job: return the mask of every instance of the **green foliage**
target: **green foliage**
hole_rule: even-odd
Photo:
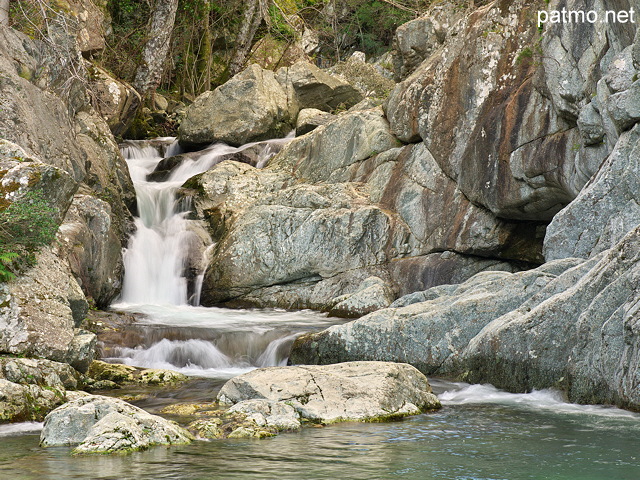
[[[9,251],[0,251],[0,282],[6,282],[16,277],[9,269],[14,261],[20,256],[17,253]]]
[[[28,193],[18,200],[8,205],[4,210],[0,211],[0,282],[6,282],[15,277],[11,269],[18,260],[30,263],[33,259],[32,250],[40,246],[50,244],[55,237],[58,225],[56,218],[56,210],[52,208],[46,200],[44,194],[37,189]]]
[[[50,206],[42,192],[37,189],[29,192],[18,200],[12,203],[0,213],[0,243],[4,245],[21,245],[28,248],[32,248],[49,244],[54,238],[58,225],[56,219],[56,210]]]
[[[270,31],[274,36],[276,38],[291,41],[295,40],[296,34],[295,30],[291,27],[276,4],[272,4],[269,6],[268,13],[270,22]]]
[[[108,0],[107,5],[107,11],[112,19],[112,32],[107,38],[106,49],[102,55],[101,62],[108,71],[112,72],[117,77],[129,82],[133,81],[136,69],[140,61],[146,38],[146,33],[150,10],[148,2],[142,2],[135,0]]]

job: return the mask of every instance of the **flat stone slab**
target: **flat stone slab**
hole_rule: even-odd
[[[344,421],[385,421],[441,408],[441,404],[433,393],[426,377],[411,365],[398,363],[373,362],[350,362],[337,364],[262,368],[243,374],[228,381],[217,395],[220,403],[235,404],[246,400],[263,399],[284,403],[293,407],[301,418],[318,423],[330,423]]]

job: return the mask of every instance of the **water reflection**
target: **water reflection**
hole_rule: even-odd
[[[640,479],[639,457],[640,441],[639,415],[612,409],[574,406],[574,411],[567,413],[562,403],[556,409],[546,408],[539,410],[519,400],[523,397],[499,392],[503,399],[475,397],[472,403],[452,403],[446,400],[442,411],[385,424],[346,423],[320,428],[307,428],[296,434],[284,434],[267,440],[226,440],[195,443],[189,446],[166,448],[161,447],[128,456],[69,456],[67,448],[39,449],[35,435],[3,437],[0,452],[0,478],[25,479],[188,479],[364,479],[546,479],[571,480]],[[460,397],[469,386],[435,381],[436,389],[453,391],[448,395]],[[540,395],[528,395],[541,401]]]

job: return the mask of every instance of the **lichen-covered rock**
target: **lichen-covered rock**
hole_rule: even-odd
[[[288,67],[283,67],[277,71],[276,78],[283,87],[292,86],[301,109],[313,108],[325,111],[330,111],[341,105],[347,108],[359,102],[362,98],[361,93],[346,81],[327,73],[310,63],[302,61]]]
[[[45,420],[40,442],[42,446],[78,445],[74,450],[77,453],[113,453],[140,450],[156,445],[188,444],[193,438],[190,434],[176,424],[154,415],[118,399],[100,396],[89,395],[67,403],[48,414]]]
[[[171,370],[163,369],[144,369],[139,372],[139,376],[137,379],[137,383],[156,386],[163,385],[170,385],[186,381],[188,377],[185,375]]]
[[[59,389],[52,387],[45,388],[37,385],[29,384],[24,385],[12,382],[4,379],[0,379],[0,423],[5,422],[32,421],[41,421],[47,413],[65,401],[64,389]]]
[[[544,253],[547,260],[570,257],[578,257],[587,258],[612,247],[625,235],[640,223],[640,126],[636,126],[630,131],[622,134],[613,151],[596,176],[580,193],[576,199],[556,216],[547,229],[544,244]]]
[[[315,108],[306,108],[299,111],[296,123],[296,136],[301,136],[311,131],[320,126],[325,125],[337,117],[331,114]]]
[[[388,307],[395,299],[395,295],[388,284],[378,277],[369,277],[359,286],[357,291],[334,298],[330,303],[333,304],[329,310],[329,315],[340,317],[359,317],[380,309]]]
[[[184,375],[174,371],[163,369],[142,369],[127,365],[109,363],[97,360],[93,360],[86,374],[96,382],[107,381],[113,382],[118,385],[134,384],[151,385],[170,385],[183,382],[188,378]],[[91,385],[96,390],[96,384]]]
[[[256,141],[283,136],[293,128],[299,108],[293,91],[277,82],[273,72],[265,70],[254,64],[213,91],[204,92],[187,108],[185,117],[179,128],[180,143],[184,145],[202,145],[220,141],[236,146]]]
[[[54,362],[49,360],[43,359],[0,357],[0,378],[7,380],[11,382],[25,385],[30,384],[55,388],[61,391],[68,389],[74,389],[78,387],[79,373],[66,363]]]
[[[43,248],[36,256],[35,265],[21,275],[8,283],[0,284],[0,351],[15,354],[42,357],[57,361],[66,362],[81,368],[93,359],[95,351],[82,347],[88,344],[95,346],[95,334],[77,332],[74,326],[84,320],[88,305],[80,288],[67,265],[54,255],[49,248]],[[83,338],[76,337],[84,334]]]
[[[286,403],[294,408],[301,418],[320,423],[330,423],[342,421],[380,421],[412,415],[440,408],[440,403],[433,393],[426,378],[414,368],[405,364],[374,362],[353,362],[322,366],[271,367],[259,369],[236,377],[227,382],[218,394],[218,401],[235,404],[244,400],[262,399]]]
[[[299,416],[294,407],[283,402],[279,402],[262,399],[252,399],[248,400],[244,400],[233,405],[225,414],[241,414],[246,415],[245,420],[253,422],[259,427],[267,427],[272,428],[279,432],[282,431],[295,431],[300,429],[301,425]]]
[[[32,200],[29,196],[36,195],[45,202],[56,222],[60,223],[70,205],[73,196],[78,186],[71,176],[61,169],[44,163],[38,159],[29,155],[19,146],[4,139],[0,139],[0,212],[9,207],[12,203],[21,201],[28,202]]]
[[[224,433],[220,426],[224,423],[221,418],[212,418],[210,419],[201,419],[190,422],[186,429],[196,436],[196,438],[205,439],[211,439],[224,438]]]
[[[133,382],[133,379],[136,368],[128,365],[108,363],[98,360],[94,360],[91,364],[87,374],[90,377],[95,380],[109,380],[116,383],[122,383]]]
[[[90,85],[93,95],[94,106],[105,119],[109,127],[114,135],[122,136],[128,129],[135,118],[135,114],[141,103],[141,97],[135,89],[123,81],[117,80],[111,76],[104,70],[97,66],[87,62],[87,67],[91,81]]]

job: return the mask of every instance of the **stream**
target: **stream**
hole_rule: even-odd
[[[195,442],[189,446],[159,447],[125,456],[71,456],[68,448],[39,448],[40,423],[0,425],[0,478],[23,479],[309,479],[455,479],[466,480],[531,479],[640,479],[640,414],[602,406],[580,406],[567,403],[554,391],[513,394],[502,392],[489,385],[470,385],[438,379],[429,379],[444,406],[440,411],[389,423],[348,423],[312,428],[263,440],[232,439]],[[221,385],[231,377],[258,367],[285,365],[292,342],[299,335],[345,321],[312,311],[205,308],[198,305],[208,245],[199,248],[184,248],[197,243],[187,201],[177,199],[178,189],[188,178],[205,171],[223,159],[250,149],[255,166],[262,167],[286,140],[273,141],[236,148],[217,144],[184,160],[162,181],[147,180],[161,160],[181,152],[172,138],[149,142],[129,142],[122,147],[138,194],[138,215],[135,232],[125,253],[125,275],[122,293],[112,309],[136,315],[136,321],[124,330],[117,343],[101,345],[104,360],[142,367],[174,369],[193,378],[179,388],[133,387],[108,394],[134,398],[133,403],[155,413],[171,403],[213,401]]]

